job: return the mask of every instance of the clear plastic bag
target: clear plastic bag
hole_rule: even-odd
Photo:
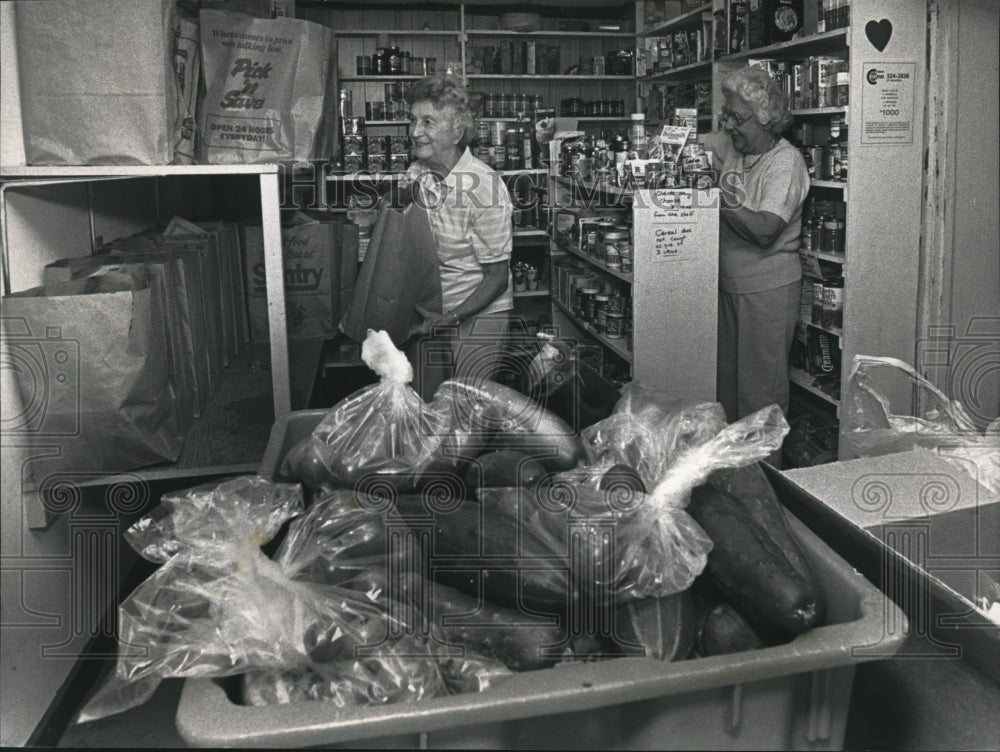
[[[424,645],[396,615],[407,612],[390,608],[385,600],[351,589],[292,578],[301,571],[289,566],[311,560],[299,550],[309,548],[308,536],[295,535],[286,547],[284,561],[272,561],[259,548],[269,541],[287,519],[301,512],[300,487],[247,477],[196,488],[187,493],[172,494],[155,514],[143,519],[125,535],[145,555],[164,563],[119,606],[120,650],[115,672],[80,712],[78,722],[93,720],[136,706],[150,697],[162,679],[172,677],[228,677],[252,671],[307,671],[321,665],[323,675],[336,674],[364,688],[363,696],[397,702],[445,692],[445,686],[435,663]],[[367,652],[363,661],[364,674],[355,670],[360,652]]]
[[[844,394],[841,422],[841,434],[849,452],[859,457],[874,456],[922,448],[928,449],[973,477],[985,488],[1000,495],[1000,418],[996,419],[982,433],[959,401],[952,400],[905,362],[892,358],[857,355],[854,361]],[[889,394],[896,395],[905,408],[895,408]]]
[[[403,353],[396,349],[386,333],[370,331],[362,345],[362,358],[380,377],[379,383],[362,388],[339,403],[322,419],[310,436],[292,447],[281,466],[282,476],[296,479],[311,487],[325,483],[349,488],[365,478],[369,487],[376,488],[374,476],[406,486],[424,470],[434,457],[449,425],[449,417],[446,412],[424,402],[410,384],[413,378],[413,369]]]
[[[586,468],[556,475],[546,492],[547,502],[570,499],[576,516],[608,520],[615,525],[614,593],[618,602],[647,597],[662,597],[687,589],[704,568],[713,543],[686,511],[691,491],[717,469],[745,466],[764,458],[780,446],[789,428],[780,409],[774,404],[727,426],[719,403],[703,403],[671,410],[655,400],[637,401],[633,392],[624,408],[583,432],[589,456],[598,461]],[[636,492],[629,483],[601,485],[608,470],[619,463],[635,469],[649,493]]]
[[[424,658],[435,663],[443,685],[441,692],[456,693],[483,690],[502,677],[512,673],[503,664],[459,647],[439,644],[430,638],[423,609],[428,604],[415,602],[398,582],[389,579],[387,571],[399,576],[424,569],[420,550],[413,537],[405,535],[406,525],[387,499],[344,489],[323,489],[314,499],[308,513],[293,521],[274,557],[283,570],[295,579],[336,586],[357,592],[366,599],[381,606],[395,624],[420,637]],[[329,677],[329,672],[294,670],[286,672],[265,672],[244,684],[258,696],[297,696],[313,693],[342,703],[345,697],[358,695],[357,685],[360,668],[350,665],[347,677]],[[390,646],[390,651],[380,657],[386,685],[367,689],[388,693],[398,699],[406,687],[419,686],[399,660],[395,648]]]
[[[726,425],[725,415],[720,403],[711,402],[682,405],[661,392],[630,383],[609,417],[586,428],[581,432],[587,457],[588,464],[625,464],[638,472],[647,488],[651,488],[661,480],[674,456],[687,447],[700,444],[716,434]]]

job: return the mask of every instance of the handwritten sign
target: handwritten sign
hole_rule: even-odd
[[[636,269],[640,271],[643,260],[656,264],[718,257],[718,189],[695,191],[685,189],[658,189],[646,192],[633,204]]]
[[[862,81],[862,121],[861,144],[913,144],[915,82],[916,78],[915,63],[864,63]]]

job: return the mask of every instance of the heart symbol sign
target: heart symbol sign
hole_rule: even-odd
[[[873,20],[868,22],[865,27],[865,32],[868,39],[873,46],[880,52],[884,51],[892,35],[892,23],[887,19],[883,19],[877,22]]]

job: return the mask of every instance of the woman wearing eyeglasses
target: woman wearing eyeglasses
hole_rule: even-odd
[[[717,391],[730,423],[769,404],[777,404],[787,413],[789,397],[788,360],[800,304],[801,267],[798,255],[802,207],[810,186],[806,165],[799,151],[780,135],[791,121],[786,97],[764,69],[749,67],[734,71],[721,80],[725,104],[719,118],[720,131],[704,137],[705,147],[713,150],[714,166],[720,170],[720,280]]]

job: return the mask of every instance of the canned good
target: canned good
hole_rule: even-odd
[[[353,117],[353,100],[352,91],[348,89],[341,89],[339,93],[339,117]]]
[[[341,117],[342,132],[345,136],[350,135],[364,135],[364,129],[365,119],[361,117]]]
[[[811,323],[818,326],[822,326],[823,318],[823,302],[825,290],[823,281],[813,281],[813,291],[811,311]]]
[[[345,154],[343,161],[345,172],[357,172],[363,170],[365,165],[365,162],[363,154]]]
[[[409,163],[409,156],[405,153],[400,154],[396,153],[392,153],[389,157],[389,172],[405,172]]]
[[[608,268],[615,271],[621,271],[621,257],[619,248],[621,244],[628,244],[628,233],[617,230],[610,230],[605,234],[604,245],[604,261]]]
[[[620,312],[614,312],[609,310],[606,314],[605,336],[611,339],[618,339],[623,337],[624,331],[624,315]]]
[[[365,151],[364,144],[364,136],[353,134],[343,136],[342,142],[343,153],[345,157],[350,156],[363,155]]]
[[[524,292],[527,288],[527,282],[525,268],[519,264],[515,264],[512,269],[513,285],[514,292]]]
[[[598,288],[594,287],[587,287],[583,289],[581,297],[581,316],[587,323],[592,323],[595,317],[595,302],[598,292]]]
[[[843,299],[844,291],[843,280],[837,279],[823,285],[822,326],[828,329],[840,329],[843,324]]]
[[[603,334],[606,332],[607,320],[607,313],[609,300],[609,296],[605,294],[598,294],[595,298],[594,325],[598,333]]]
[[[407,153],[409,149],[409,140],[407,136],[391,135],[386,137],[387,150],[390,154]]]
[[[598,239],[598,228],[599,220],[592,218],[585,218],[580,220],[580,250],[591,255],[597,247]]]
[[[627,241],[618,245],[618,249],[621,262],[621,271],[624,273],[631,273],[633,270],[633,260],[632,243]]]
[[[489,143],[494,146],[504,146],[508,122],[504,121],[499,122],[490,122],[487,124],[489,129]]]
[[[384,172],[388,171],[389,159],[387,154],[382,151],[373,152],[369,150],[368,159],[368,170],[375,172]]]

